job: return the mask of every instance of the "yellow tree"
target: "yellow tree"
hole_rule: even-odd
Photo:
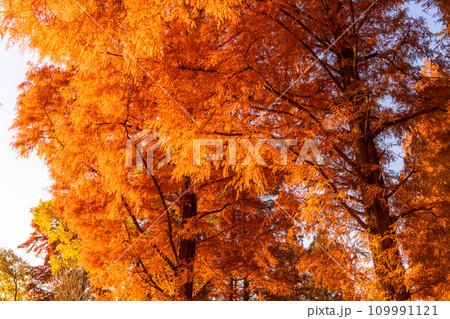
[[[26,242],[19,246],[19,248],[26,248],[28,252],[33,252],[39,257],[44,258],[44,264],[40,266],[31,267],[29,278],[27,285],[27,293],[30,299],[39,300],[86,300],[90,298],[89,283],[86,272],[79,265],[79,259],[81,251],[81,242],[75,233],[69,229],[68,225],[58,216],[54,207],[54,200],[50,200],[45,202],[41,201],[37,206],[30,210],[33,215],[32,226],[34,230],[30,237]]]
[[[2,248],[0,251],[0,301],[15,301],[26,300],[26,287],[29,275],[30,265],[21,258],[16,255],[12,250]]]

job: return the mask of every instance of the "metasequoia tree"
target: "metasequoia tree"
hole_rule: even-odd
[[[162,107],[172,101],[153,80],[151,76],[134,65],[130,70],[127,60],[108,50],[102,53],[105,64],[95,63],[97,68],[83,58],[79,63],[74,60],[63,70],[52,67],[34,68],[29,75],[29,80],[24,86],[19,108],[22,116],[13,127],[19,130],[16,143],[24,155],[36,147],[49,166],[55,182],[54,188],[55,200],[63,218],[70,220],[84,244],[81,262],[83,266],[91,271],[93,282],[98,276],[107,285],[117,287],[115,295],[122,299],[131,298],[187,299],[200,298],[216,276],[210,260],[214,255],[204,253],[196,248],[196,236],[201,231],[202,241],[208,240],[207,235],[218,237],[213,231],[216,220],[208,217],[230,209],[224,196],[236,196],[235,191],[217,190],[217,182],[231,183],[230,178],[214,170],[192,166],[192,156],[183,156],[185,161],[161,171],[155,176],[136,175],[125,166],[125,142],[146,128],[171,135],[173,142],[171,146],[174,154],[192,153],[192,138],[198,127],[189,116],[181,116],[177,105],[170,108]],[[186,86],[179,85],[170,92],[182,103],[195,105],[186,109],[198,120],[203,117],[206,121],[214,113],[207,98],[216,94],[216,85],[227,80],[215,74],[192,81],[190,77],[195,73],[190,66],[189,55],[184,55],[179,68],[149,59],[145,65],[159,68],[161,73],[157,80],[165,87],[173,78],[172,74],[165,75],[164,70],[184,70]],[[214,32],[220,19],[205,23],[203,28],[191,29],[189,38],[179,38],[178,34],[202,14],[182,5],[179,9],[187,14],[182,25],[173,24],[167,36],[167,54],[176,54],[182,49],[199,52],[199,48],[216,48],[218,44],[205,39],[198,43],[191,41],[204,32]],[[75,46],[72,51],[61,48],[60,53],[78,55],[80,47]],[[143,235],[142,244],[134,244],[123,259],[122,253]],[[218,250],[220,242],[215,245],[205,245],[205,249]],[[89,80],[93,90],[85,90],[84,84]],[[114,271],[104,273],[112,263],[116,267]],[[43,10],[52,17],[53,12],[44,5]],[[155,224],[163,212],[165,216],[162,222]],[[196,261],[194,266],[194,255],[206,256]],[[249,247],[247,253],[263,250]],[[100,39],[110,41],[109,37],[99,34]],[[272,225],[266,224],[260,230],[271,229]],[[264,240],[254,245],[264,246]],[[84,46],[84,37],[78,45]],[[217,228],[218,233],[228,231]],[[173,13],[167,20],[175,19]],[[85,31],[91,33],[89,26]],[[195,273],[200,274],[195,280]]]
[[[183,151],[192,152],[192,145],[182,133],[173,131],[172,157],[180,156],[180,163],[170,164],[150,174],[139,174],[137,168],[127,168],[124,146],[128,138],[135,136],[146,124],[142,122],[151,110],[137,92],[115,108],[123,107],[124,113],[116,112],[114,117],[106,118],[89,104],[83,111],[90,112],[89,117],[78,114],[84,104],[73,105],[72,96],[86,93],[76,89],[79,74],[73,70],[63,70],[52,67],[42,67],[31,70],[19,101],[21,117],[15,124],[19,131],[16,145],[26,153],[36,147],[49,164],[54,181],[54,213],[45,220],[52,220],[52,216],[68,221],[66,229],[73,230],[81,241],[80,264],[90,272],[92,282],[107,288],[111,293],[103,293],[98,298],[141,299],[207,299],[207,291],[223,298],[227,288],[221,289],[222,276],[232,275],[233,269],[245,267],[249,272],[258,270],[258,276],[264,277],[263,266],[269,262],[264,256],[270,252],[264,248],[269,243],[276,243],[278,237],[290,227],[285,215],[271,210],[264,212],[264,205],[258,197],[241,194],[227,184],[236,181],[236,172],[223,176],[224,169],[216,170],[193,166],[189,156],[181,157]],[[225,241],[230,231],[239,231],[244,227],[252,230],[243,234],[240,245],[234,249],[235,254],[221,256]],[[194,186],[183,174],[178,180],[171,180],[176,173],[177,165],[199,171],[194,176],[206,176]],[[249,217],[245,220],[229,218],[239,206]],[[116,93],[129,94],[127,85],[123,87],[117,84]],[[83,78],[91,76],[94,81],[98,76],[84,71]],[[148,90],[147,82],[133,90]],[[71,138],[74,128],[77,132],[78,139]],[[142,163],[148,170],[147,161],[144,155]],[[239,196],[248,200],[236,203]],[[138,155],[146,150],[138,147]],[[45,227],[52,228],[53,223],[47,223]],[[137,122],[138,130],[130,124]],[[164,152],[154,159],[160,160]],[[108,271],[111,264],[114,268]]]
[[[448,227],[450,202],[448,196],[450,175],[447,159],[450,155],[449,140],[449,118],[447,105],[447,112],[437,114],[421,119],[417,124],[404,138],[405,160],[408,166],[414,168],[416,174],[411,176],[411,182],[394,198],[402,208],[401,213],[404,242],[404,249],[412,264],[411,269],[414,274],[414,289],[417,293],[419,298],[448,300],[448,290],[449,258],[450,244],[448,240]],[[423,71],[429,78],[417,86],[423,95],[422,103],[441,103],[441,101],[450,99],[450,84],[448,72],[444,73],[441,69],[427,61]]]
[[[442,94],[429,99],[421,87],[431,76],[421,73],[420,60],[427,57],[443,70],[448,62],[430,48],[434,38],[419,19],[409,18],[403,1],[241,1],[213,2],[141,1],[47,1],[1,1],[2,30],[15,43],[30,47],[54,63],[49,66],[32,66],[18,101],[18,116],[13,127],[17,132],[14,144],[24,157],[36,148],[51,170],[56,207],[84,243],[79,263],[91,272],[91,279],[112,290],[114,299],[201,299],[215,288],[227,290],[224,279],[214,280],[226,267],[232,248],[257,256],[246,259],[246,265],[260,275],[250,279],[248,272],[239,273],[247,298],[252,285],[265,280],[261,268],[267,259],[276,270],[276,253],[268,248],[286,241],[301,251],[290,232],[300,232],[314,239],[296,265],[330,290],[341,293],[344,299],[409,299],[415,294],[419,271],[414,267],[422,257],[410,254],[405,241],[418,225],[411,220],[424,210],[411,211],[403,191],[418,177],[416,165],[405,165],[402,171],[392,168],[395,157],[391,144],[400,144],[422,119],[446,113],[449,101]],[[146,160],[144,147],[135,147],[148,174],[141,174],[126,165],[126,142],[146,129],[172,138],[154,155],[157,164],[170,146],[173,162],[155,171]],[[225,151],[233,150],[233,143],[259,145],[265,161],[248,161],[245,148],[237,148],[236,163],[204,160],[200,166],[192,163],[194,138],[226,138]],[[261,220],[269,196],[275,200],[269,208],[275,217],[260,228],[263,233],[276,226],[278,235],[262,236],[260,242],[251,241]],[[307,156],[303,165],[295,165],[304,140],[313,139],[323,157]],[[263,139],[288,138],[289,160],[283,164],[278,153],[284,145],[272,146]],[[434,281],[421,282],[422,292],[435,289],[444,280],[437,269]],[[228,222],[241,223],[244,214],[243,226],[232,236],[226,228]],[[424,190],[416,200],[428,202],[431,195]],[[238,209],[248,197],[250,214]],[[434,225],[445,218],[445,208],[436,220],[428,220]],[[201,244],[209,235],[215,238],[210,246]],[[222,246],[228,249],[225,256],[216,251]],[[293,231],[287,225],[293,218]],[[223,231],[228,238],[216,236]],[[414,147],[414,156],[422,156]]]
[[[314,268],[330,286],[337,285],[356,289],[352,294],[364,293],[367,298],[405,300],[424,289],[417,287],[417,280],[424,280],[423,272],[414,269],[415,261],[419,266],[422,261],[410,259],[401,252],[400,244],[407,245],[404,235],[420,231],[416,224],[410,222],[404,227],[407,218],[419,218],[422,209],[408,207],[410,202],[404,192],[417,170],[414,165],[405,165],[402,171],[392,169],[395,153],[390,145],[401,144],[406,132],[414,129],[422,119],[433,116],[442,117],[448,110],[448,97],[444,94],[427,95],[417,84],[430,79],[430,75],[422,74],[418,59],[426,57],[435,58],[440,68],[447,68],[447,61],[431,50],[430,42],[434,39],[421,20],[409,18],[402,2],[376,3],[369,12],[373,2],[346,3],[341,1],[298,3],[269,1],[262,4],[251,4],[249,10],[242,12],[241,23],[228,33],[236,35],[228,59],[242,63],[247,71],[234,75],[227,85],[229,93],[220,104],[230,106],[225,109],[240,115],[232,118],[223,135],[252,133],[261,138],[281,137],[302,140],[313,137],[325,157],[324,165],[313,159],[303,166],[291,165],[283,170],[289,172],[278,201],[292,214],[302,222],[303,231],[319,234],[322,241],[309,258],[303,258],[301,264],[307,269]],[[446,282],[445,277],[441,275],[422,284],[432,289]],[[360,272],[369,261],[374,264],[374,275]],[[444,213],[432,221],[434,225],[444,224],[449,216]],[[327,266],[331,258],[337,262],[333,271]],[[440,269],[445,263],[444,252],[439,261]],[[422,194],[421,204],[428,201],[428,195]],[[290,149],[296,156],[299,151],[295,147]],[[445,74],[440,82],[449,82]],[[375,276],[377,282],[372,286],[371,281]],[[441,201],[445,196],[442,192],[438,197]]]
[[[416,85],[429,76],[422,74],[418,59],[426,57],[436,60],[440,67],[445,68],[448,61],[439,58],[439,54],[431,50],[430,43],[434,38],[420,20],[409,18],[402,1],[379,2],[361,1],[357,3],[336,1],[282,2],[271,1],[249,5],[250,9],[242,14],[242,20],[235,30],[240,51],[234,46],[231,50],[249,68],[248,72],[235,76],[250,83],[248,89],[230,91],[229,95],[236,99],[234,111],[240,114],[233,123],[238,126],[242,119],[252,119],[245,128],[258,133],[260,138],[285,137],[300,140],[313,137],[325,159],[322,164],[317,158],[312,158],[303,166],[287,165],[288,174],[278,200],[298,221],[304,232],[319,233],[321,240],[311,259],[304,258],[301,262],[307,269],[314,266],[325,282],[355,289],[354,294],[363,293],[367,298],[407,300],[417,291],[411,288],[417,277],[411,266],[414,261],[402,254],[399,241],[403,231],[414,231],[413,223],[408,223],[411,228],[405,229],[402,220],[411,214],[400,204],[407,199],[399,197],[399,192],[416,172],[414,167],[405,166],[402,172],[390,168],[395,157],[390,144],[401,144],[404,134],[416,126],[419,120],[431,115],[442,116],[448,109],[448,99],[443,95],[437,95],[430,101]],[[369,261],[374,265],[374,275],[360,272]],[[327,264],[332,259],[336,261],[335,270],[330,271]],[[298,149],[292,146],[291,153],[298,154]],[[371,279],[375,277],[377,282],[372,286]],[[409,269],[404,268],[407,261]]]

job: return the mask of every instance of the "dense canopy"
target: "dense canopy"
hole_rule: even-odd
[[[448,34],[433,34],[420,17],[413,19],[404,0],[364,0],[174,1],[0,0],[0,30],[12,43],[35,50],[43,63],[31,65],[17,102],[13,145],[23,157],[35,151],[47,164],[53,181],[51,209],[61,241],[59,258],[69,255],[88,275],[93,287],[88,294],[100,300],[396,300],[448,298],[449,233],[448,112],[450,96]],[[194,159],[195,141],[209,139],[200,149],[200,166]],[[209,156],[220,143],[225,158]],[[144,139],[133,144],[131,158],[126,146],[138,136]],[[157,166],[170,151],[170,162]],[[447,7],[441,5],[444,21]],[[146,156],[154,148],[154,158]]]

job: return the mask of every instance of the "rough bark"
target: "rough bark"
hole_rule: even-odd
[[[405,283],[405,269],[402,262],[393,221],[391,217],[387,198],[388,190],[382,175],[382,168],[374,136],[370,124],[371,105],[365,93],[365,86],[360,79],[355,61],[355,48],[343,48],[340,53],[344,93],[351,104],[353,112],[350,116],[350,128],[355,137],[352,145],[358,166],[363,175],[364,180],[360,180],[360,189],[369,235],[370,248],[378,284],[385,295],[385,300],[410,300],[410,294]]]
[[[243,283],[243,299],[244,301],[248,301],[250,300],[249,287],[249,283],[247,277],[245,277]]]
[[[389,300],[406,300],[410,299],[410,295],[404,281],[405,275],[405,269],[402,263],[393,222],[390,216],[390,211],[387,199],[387,189],[383,179],[378,156],[374,140],[367,134],[363,134],[356,142],[356,149],[357,159],[362,170],[368,181],[360,186],[364,209],[367,217],[366,221],[369,228],[369,233],[370,247],[373,261],[378,282],[385,294],[385,298]],[[396,276],[392,276],[395,272]]]
[[[192,275],[194,263],[196,244],[195,238],[190,238],[189,236],[183,235],[180,240],[179,257],[180,268],[184,274],[184,281],[181,286],[179,295],[180,299],[187,300],[193,300],[193,275]],[[197,215],[197,199],[196,195],[192,190],[188,190],[190,186],[190,179],[186,177],[183,191],[186,192],[182,197],[181,202],[181,221],[183,228],[189,220]]]

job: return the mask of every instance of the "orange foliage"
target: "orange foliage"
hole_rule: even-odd
[[[444,70],[448,62],[429,44],[436,39],[419,20],[408,17],[403,1],[238,1],[143,1],[61,1],[1,0],[2,31],[9,33],[10,41],[35,49],[42,59],[51,59],[48,65],[31,66],[18,101],[14,145],[24,157],[35,149],[50,169],[57,213],[82,240],[81,265],[90,272],[91,282],[107,291],[100,298],[127,300],[164,299],[236,299],[236,290],[245,299],[312,299],[314,289],[318,299],[383,299],[445,298],[447,248],[438,249],[436,245],[447,237],[429,229],[446,231],[448,216],[448,183],[433,186],[433,179],[449,172],[444,160],[447,136],[431,124],[448,112],[448,95],[434,94],[433,85],[448,89],[448,75],[442,75],[436,83],[416,65],[418,60],[428,56]],[[288,165],[280,165],[278,148],[266,143],[260,152],[267,165],[242,164],[248,153],[244,148],[237,148],[237,166],[225,161],[203,161],[199,167],[192,162],[192,140],[205,138],[242,140],[295,139],[298,144],[289,146]],[[172,150],[172,161],[152,174],[141,174],[126,165],[126,142],[146,129],[172,137],[160,150]],[[305,140],[313,139],[324,160],[311,157],[302,165],[294,164]],[[405,142],[404,168],[396,167],[393,144]],[[423,140],[434,135],[436,144],[427,148],[436,153],[429,154]],[[442,121],[442,130],[448,131],[448,121]],[[156,160],[162,160],[164,152],[156,152]],[[225,142],[225,154],[230,150],[230,141]],[[425,247],[421,253],[414,252],[414,247]],[[430,172],[429,166],[437,165],[437,171]],[[424,269],[432,274],[427,280]]]

